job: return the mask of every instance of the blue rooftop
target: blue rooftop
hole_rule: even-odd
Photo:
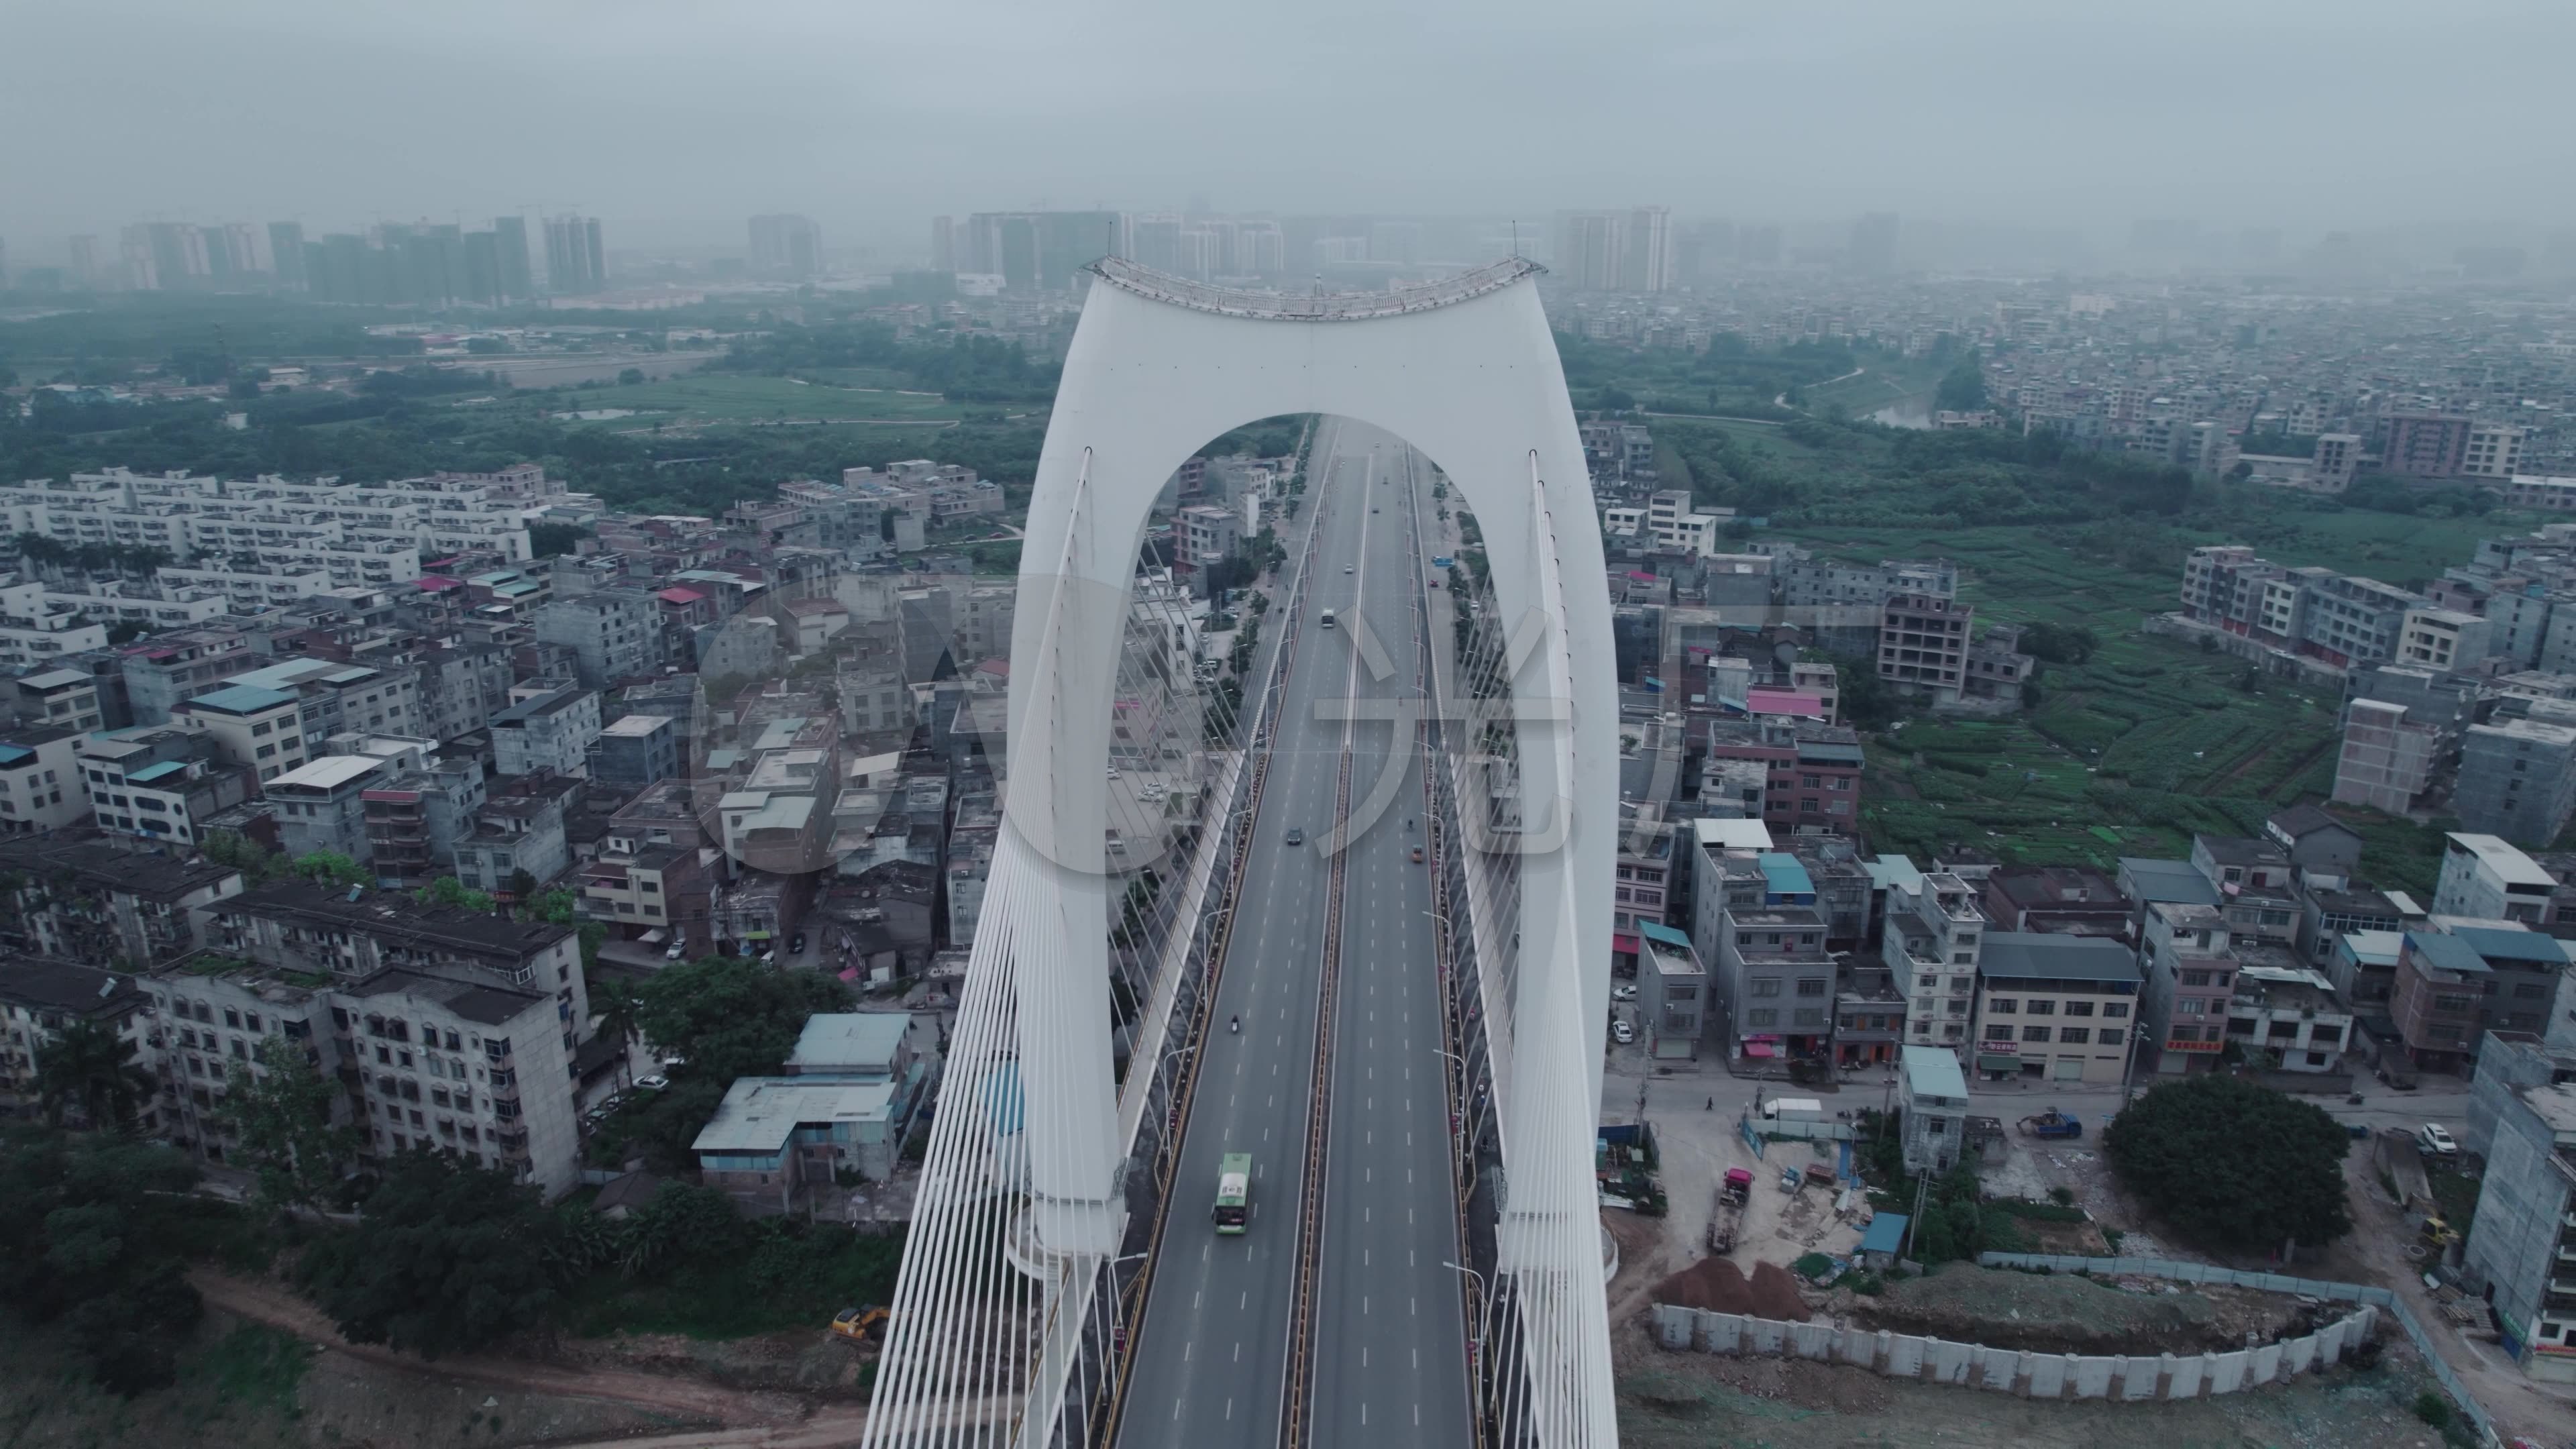
[[[2491,969],[2476,947],[2458,935],[2418,932],[2410,932],[2405,936],[2407,947],[2425,964],[2431,968],[2474,975],[2488,973]]]
[[[2450,932],[2453,937],[2466,943],[2488,962],[2537,962],[2553,967],[2566,964],[2568,957],[2562,942],[2555,937],[2534,932],[2475,927],[2459,927]]]
[[[1684,933],[1659,923],[1639,920],[1636,924],[1640,933],[1660,945],[1679,950],[1689,949],[1691,945],[1689,937]]]
[[[295,702],[296,696],[276,690],[237,684],[224,687],[193,698],[186,703],[191,706],[203,706],[229,713],[252,714]]]
[[[1863,1253],[1893,1254],[1898,1252],[1910,1219],[1909,1215],[1889,1212],[1878,1212],[1873,1218],[1858,1246],[1858,1250]]]
[[[0,768],[13,768],[36,757],[36,751],[19,745],[0,744]]]
[[[182,761],[161,761],[129,774],[127,778],[132,784],[147,784],[175,773],[184,773],[186,766]]]
[[[1815,888],[1811,877],[1795,856],[1784,852],[1768,852],[1758,856],[1758,864],[1766,882],[1766,893],[1771,903],[1780,903],[1794,897],[1803,898],[1803,903],[1813,903]]]

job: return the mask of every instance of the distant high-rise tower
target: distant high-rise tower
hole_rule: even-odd
[[[953,218],[943,215],[932,218],[931,227],[931,248],[930,269],[935,272],[953,273],[959,270]]]
[[[1897,271],[1897,248],[1899,220],[1896,214],[1880,212],[1865,215],[1853,224],[1849,252],[1850,263],[1855,271],[1868,275],[1887,275]]]
[[[604,290],[606,274],[599,219],[568,215],[546,219],[545,226],[549,292],[557,296],[594,294]]]
[[[301,290],[307,286],[303,229],[300,223],[291,221],[270,222],[267,227],[271,258],[277,284],[282,288]]]
[[[106,284],[108,279],[101,274],[99,251],[99,238],[93,234],[71,236],[67,242],[71,273],[76,283],[85,287],[96,287]]]
[[[1563,285],[1582,291],[1615,291],[1621,288],[1623,267],[1628,255],[1629,214],[1600,212],[1569,212],[1558,214],[1552,269]]]
[[[1619,290],[1641,293],[1659,293],[1671,289],[1675,279],[1675,254],[1668,207],[1639,207],[1629,213],[1619,279]]]
[[[518,214],[495,217],[493,225],[495,260],[499,296],[503,301],[527,301],[535,296],[526,219]]]
[[[795,279],[810,278],[820,273],[820,229],[810,218],[794,215],[774,214],[752,217],[749,223],[752,268],[759,272]]]

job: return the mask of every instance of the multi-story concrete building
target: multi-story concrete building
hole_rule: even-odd
[[[2443,608],[2419,607],[2404,612],[2396,657],[2401,664],[2437,671],[2462,669],[2488,656],[2490,627],[2487,620],[2476,615]]]
[[[2227,1038],[2249,1057],[2283,1071],[2314,1074],[2334,1072],[2341,1066],[2354,1024],[2353,1012],[2337,998],[2330,981],[2318,971],[2296,964],[2276,948],[2251,948],[2237,966],[2235,990],[2225,1013]],[[2281,955],[2277,962],[2261,958]]]
[[[2217,907],[2154,901],[2144,907],[2144,931],[2138,952],[2140,967],[2140,1028],[2145,1040],[2156,1044],[2155,1069],[2167,1075],[2214,1069],[2225,1046],[2225,1028],[2238,970],[2227,920]]]
[[[260,664],[259,657],[251,651],[249,639],[239,630],[220,625],[158,635],[124,652],[121,668],[133,723],[138,726],[169,724],[176,706],[187,699]]]
[[[296,858],[319,852],[337,853],[365,866],[371,859],[373,847],[364,795],[372,788],[393,778],[400,772],[387,760],[359,755],[322,756],[263,783],[285,852]]]
[[[2559,701],[2531,701],[2518,716],[2500,705],[2491,722],[2469,726],[2462,734],[2452,813],[2471,831],[2534,846],[2546,846],[2558,838],[2576,811],[2576,707]]]
[[[71,826],[89,817],[93,808],[82,782],[77,748],[86,734],[71,727],[48,725],[0,732],[0,834],[41,834]]]
[[[1830,1046],[1834,1010],[1835,960],[1824,945],[1825,923],[1812,906],[1784,905],[1727,912],[1718,934],[1718,959],[1713,964],[1720,1003],[1729,1024],[1728,1052],[1731,1058],[1807,1058],[1824,1054]]]
[[[462,975],[398,966],[379,969],[333,989],[333,1027],[342,1060],[351,1064],[360,1126],[379,1156],[419,1148],[453,1151],[469,1163],[507,1170],[551,1200],[580,1184],[580,1129],[572,1087],[575,1029],[586,1017],[564,1015],[562,1002],[538,983],[528,987],[499,985]],[[569,970],[578,979],[578,954]]]
[[[441,759],[367,783],[361,795],[373,869],[380,884],[391,887],[416,887],[454,871],[456,844],[471,833],[488,793],[479,761]]]
[[[2542,930],[2559,882],[2548,869],[2506,840],[2490,834],[2453,831],[2446,835],[2443,861],[2431,908],[2435,915],[2482,920],[2513,921]]]
[[[2474,1062],[2483,1035],[2490,1029],[2537,1033],[2548,1031],[2570,958],[2566,942],[2533,931],[2453,924],[2449,931],[2407,931],[2399,956],[2389,1008],[2409,1060],[2420,1070],[2464,1071]]]
[[[1881,947],[1893,990],[1905,1000],[1905,1043],[1964,1050],[1968,1043],[1979,962],[1988,923],[1976,907],[1974,888],[1953,872],[1935,871],[1889,882]]]
[[[226,1109],[225,1093],[235,1072],[263,1079],[269,1070],[259,1059],[262,1041],[275,1035],[297,1045],[326,1079],[338,1078],[343,1069],[329,1017],[330,996],[308,978],[293,981],[277,970],[200,952],[159,968],[150,978],[152,1068],[159,1079],[164,1134],[174,1145],[221,1164],[239,1147],[239,1125]],[[351,1120],[347,1100],[335,1094],[332,1119],[343,1126]]]
[[[630,791],[679,775],[681,769],[679,728],[673,718],[648,714],[628,714],[603,726],[588,750],[590,780]]]
[[[2529,430],[2515,425],[2478,422],[2471,425],[2462,455],[2459,473],[2464,477],[2499,480],[2511,479],[2519,471]]]
[[[2465,462],[2473,424],[2466,415],[2399,411],[2386,417],[2387,434],[2382,446],[2381,471],[2397,476],[2436,479],[2460,476]]]
[[[44,1048],[76,1023],[95,1023],[112,1029],[121,1041],[131,1043],[141,1061],[150,1062],[155,1055],[148,1042],[152,1021],[149,996],[135,977],[56,960],[0,960],[0,1116],[35,1117],[42,1111],[43,1084],[38,1075],[38,1059]],[[160,1102],[147,1101],[137,1115],[136,1128],[147,1134],[166,1130]],[[76,1100],[69,1111],[78,1122],[85,1111]],[[85,1125],[104,1129],[114,1124],[81,1122]]]
[[[573,598],[556,598],[533,612],[534,637],[540,642],[568,646],[577,662],[579,683],[587,689],[599,690],[619,681],[652,673],[662,663],[661,605],[649,594],[640,590],[608,587]]]
[[[1966,662],[1972,629],[1973,607],[1949,597],[1911,593],[1890,596],[1884,603],[1878,642],[1878,672],[1880,679],[1907,692],[1927,695],[1937,703],[1957,699],[1967,681]]]
[[[245,685],[227,685],[182,702],[172,713],[173,722],[202,731],[213,740],[227,764],[253,773],[264,783],[305,764],[307,743],[297,696],[289,692]]]
[[[1965,1143],[1965,1118],[1970,1106],[1968,1088],[1956,1053],[1944,1048],[1911,1044],[1904,1046],[1901,1059],[1905,1093],[1903,1123],[1903,1160],[1908,1172],[1946,1172],[1957,1163]]]
[[[454,847],[455,871],[460,885],[489,892],[502,903],[517,902],[563,873],[572,862],[565,827],[566,808],[578,785],[560,776],[538,771],[510,778],[492,792],[475,815],[473,829],[459,836]]]
[[[99,677],[84,669],[66,668],[24,675],[15,682],[22,713],[33,723],[85,732],[121,726],[108,722],[100,696]]]
[[[18,878],[0,925],[0,945],[28,954],[143,970],[186,956],[205,942],[205,912],[244,887],[239,871],[202,861],[191,862],[96,841],[63,843],[22,837],[0,840],[0,869]]]
[[[2576,1228],[2576,1057],[2551,1049],[2532,1033],[2490,1032],[2479,1054],[2469,1113],[2468,1146],[2485,1154],[2477,1208],[2462,1251],[2466,1286],[2483,1294],[2496,1314],[2504,1348],[2534,1380],[2576,1384]]]
[[[79,773],[98,826],[105,830],[190,846],[202,844],[208,819],[249,799],[257,786],[254,772],[226,761],[211,733],[195,725],[143,726],[91,735],[77,745]]]
[[[1232,554],[1239,544],[1241,519],[1236,510],[1204,504],[1195,504],[1183,508],[1175,515],[1173,528],[1174,562],[1182,566],[1203,568]]]
[[[1823,832],[1851,833],[1858,821],[1864,760],[1855,730],[1777,717],[1763,720],[1711,719],[1705,758],[1711,761],[1749,761],[1763,765],[1768,772],[1762,800],[1762,818],[1776,835]]]
[[[1638,1009],[1650,1058],[1688,1059],[1694,1056],[1704,1031],[1713,995],[1709,974],[1686,935],[1667,926],[1645,923],[1639,926]]]
[[[52,597],[42,584],[8,582],[10,576],[0,575],[0,667],[15,669],[44,668],[58,663],[65,656],[107,647],[106,625],[90,621],[80,606]]]
[[[577,686],[564,686],[530,696],[491,717],[490,724],[496,774],[515,775],[547,771],[578,779],[586,774],[590,744],[600,733],[599,695]]]
[[[2126,946],[2104,938],[2048,934],[1993,932],[1987,934],[1978,967],[1976,1066],[1982,1076],[2117,1084],[2127,1076],[2140,980],[2136,958]]]

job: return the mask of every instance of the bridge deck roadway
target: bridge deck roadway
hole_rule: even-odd
[[[1123,1444],[1195,1449],[1275,1449],[1280,1434],[1304,1135],[1311,1103],[1331,830],[1342,755],[1351,754],[1353,809],[1373,792],[1391,756],[1403,779],[1383,819],[1355,821],[1344,882],[1343,933],[1313,1357],[1313,1444],[1468,1443],[1470,1411],[1456,1259],[1455,1220],[1427,865],[1411,863],[1423,801],[1418,743],[1390,722],[1344,719],[1422,692],[1423,646],[1416,497],[1429,521],[1429,468],[1389,434],[1333,419],[1320,431],[1309,476],[1321,480],[1322,532],[1302,636],[1284,691],[1275,746],[1174,1189],[1121,1416]],[[1239,1150],[1255,1156],[1252,1228],[1242,1237],[1218,1237],[1210,1219],[1220,1155]],[[1355,636],[1362,618],[1392,669],[1383,679],[1357,657]],[[1314,617],[1329,607],[1341,625],[1325,631]]]

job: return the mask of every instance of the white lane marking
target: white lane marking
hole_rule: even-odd
[[[1194,1344],[1185,1340],[1184,1345],[1184,1363],[1190,1361]]]

